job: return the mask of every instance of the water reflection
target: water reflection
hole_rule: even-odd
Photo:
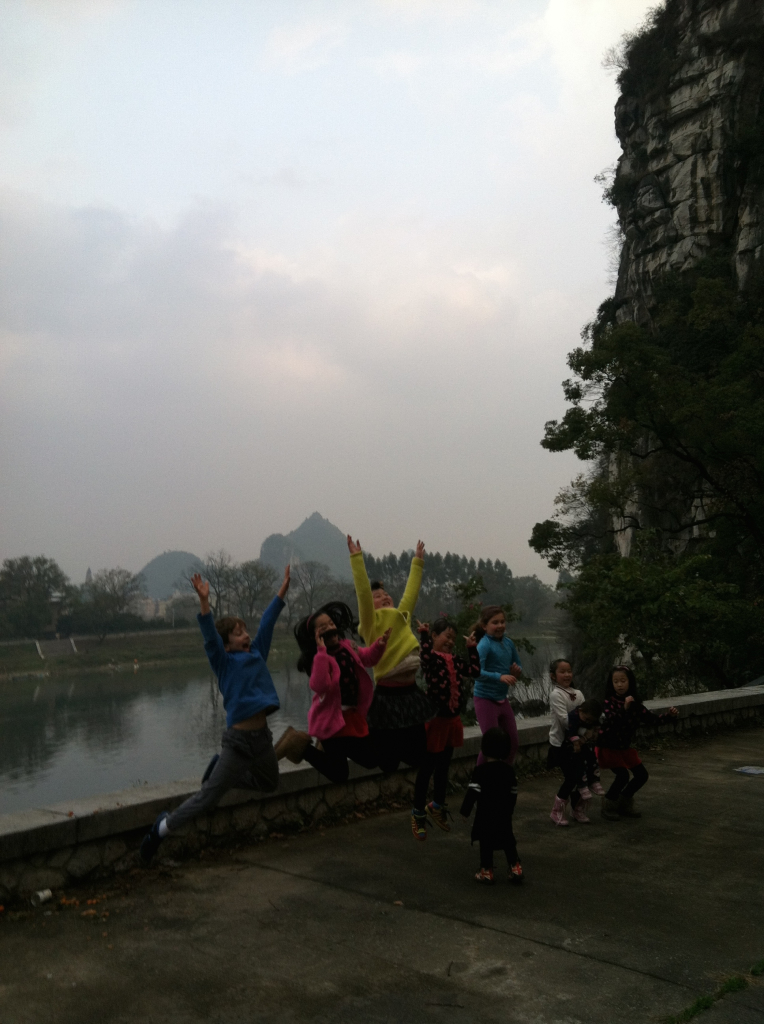
[[[0,684],[0,814],[88,796],[137,785],[199,776],[217,747],[226,721],[216,681],[203,664],[195,668],[88,674],[51,679],[14,680]],[[272,675],[283,707],[269,719],[276,737],[288,723],[304,729],[309,702],[307,680],[288,665],[273,664]]]
[[[218,745],[226,719],[216,681],[203,661],[197,667],[132,671],[62,677],[57,679],[26,679],[0,683],[0,813],[48,805],[139,785],[200,776]],[[307,678],[295,670],[292,659],[271,659],[270,666],[282,708],[269,718],[272,731],[277,738],[288,724],[305,729],[309,704]],[[557,643],[542,643],[534,656],[524,656],[527,677],[536,676],[537,683],[517,687],[516,697],[523,701],[543,699],[546,686],[542,684],[548,659],[559,654]]]

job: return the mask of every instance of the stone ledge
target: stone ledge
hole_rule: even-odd
[[[122,870],[135,864],[136,839],[153,822],[160,811],[173,809],[198,789],[198,778],[163,784],[141,786],[113,793],[0,816],[0,896],[48,884],[53,886],[96,872]],[[291,827],[352,810],[356,805],[379,799],[409,798],[414,773],[408,769],[387,777],[352,764],[347,784],[331,785],[311,765],[294,765],[283,761],[279,785],[274,794],[263,795],[245,789],[228,792],[210,818],[200,819],[183,834],[162,845],[182,852],[197,849],[211,838],[233,833],[248,833],[256,837],[280,827]],[[731,691],[720,691],[645,702],[650,709],[659,712],[675,704],[679,709],[678,720],[642,734],[721,729],[764,719],[764,684]],[[546,755],[550,717],[518,720],[520,747],[518,760],[539,761]],[[465,784],[480,748],[480,728],[466,726],[464,746],[454,755],[452,779]]]

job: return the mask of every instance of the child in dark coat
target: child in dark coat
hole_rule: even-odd
[[[512,819],[517,799],[517,779],[513,768],[506,760],[510,753],[512,742],[508,734],[496,726],[486,731],[482,737],[481,748],[485,761],[475,767],[460,813],[467,818],[477,803],[477,810],[471,834],[472,841],[478,840],[480,849],[480,870],[475,876],[477,881],[484,884],[494,884],[493,856],[494,850],[504,850],[509,864],[509,879],[516,884],[523,881],[523,870],[518,856],[515,837],[512,828]]]

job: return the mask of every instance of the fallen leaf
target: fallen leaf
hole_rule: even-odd
[[[93,917],[97,916],[97,911],[93,909],[82,911],[80,916],[84,918],[87,917]]]
[[[400,906],[404,906],[403,901],[397,900],[395,901],[393,901],[393,905]]]

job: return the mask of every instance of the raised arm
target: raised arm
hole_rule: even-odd
[[[360,545],[357,541],[353,542],[352,537],[348,535],[347,540],[350,557],[351,569],[358,603],[359,615],[359,633],[367,644],[373,640],[375,615],[372,593]]]
[[[191,582],[200,600],[200,611],[197,617],[203,638],[205,651],[212,670],[219,679],[226,660],[226,652],[222,639],[215,626],[209,603],[209,582],[203,581],[200,574],[196,573],[191,577]]]
[[[424,543],[420,540],[417,544],[416,553],[412,561],[409,576],[405,590],[398,607],[401,612],[407,612],[412,615],[416,605],[421,585],[424,562]]]
[[[265,660],[268,656],[274,628],[279,615],[285,605],[284,598],[289,587],[290,579],[290,567],[287,565],[282,584],[277,594],[265,610],[262,616],[257,633],[251,645],[251,650],[257,650]]]

